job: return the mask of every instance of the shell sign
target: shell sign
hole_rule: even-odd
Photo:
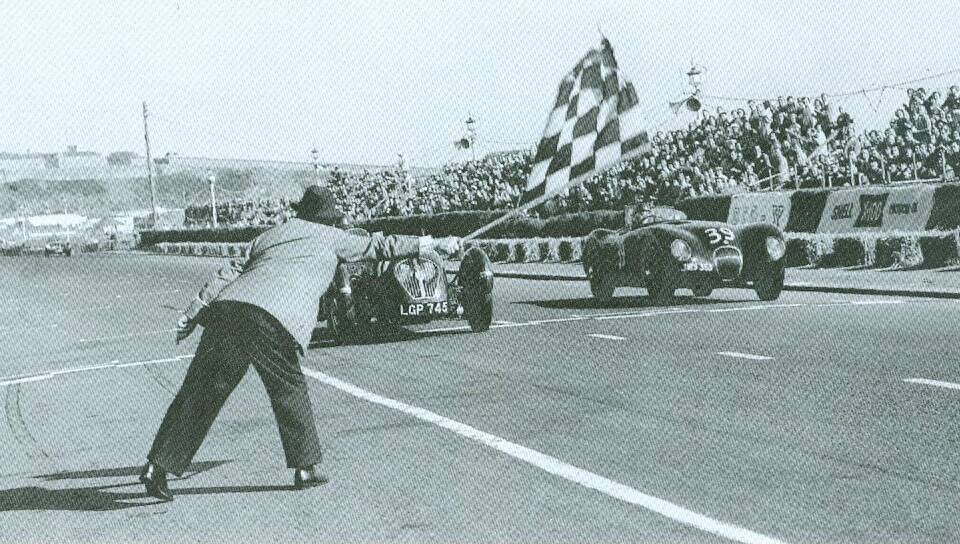
[[[924,231],[932,209],[935,188],[929,185],[916,185],[907,187],[877,187],[837,190],[828,195],[822,216],[817,231],[821,233],[833,233],[875,231],[906,231],[915,232]]]

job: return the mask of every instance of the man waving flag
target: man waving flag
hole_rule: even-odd
[[[639,117],[637,96],[633,84],[621,77],[610,42],[604,38],[600,50],[591,49],[563,79],[552,111],[537,149],[532,170],[527,182],[523,202],[529,202],[541,197],[548,197],[580,183],[622,160],[649,150],[648,137]]]
[[[505,221],[517,213],[531,208],[609,168],[621,161],[650,150],[650,144],[638,111],[638,99],[633,84],[621,76],[610,42],[604,38],[599,49],[591,49],[562,80],[558,94],[533,160],[533,164],[519,208],[468,235],[465,239],[472,239]]]

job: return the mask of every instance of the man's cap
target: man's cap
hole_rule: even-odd
[[[313,185],[306,188],[300,201],[291,205],[298,218],[314,222],[326,224],[335,224],[344,218],[344,214],[337,209],[337,199],[333,192],[327,188]]]

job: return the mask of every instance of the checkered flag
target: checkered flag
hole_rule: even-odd
[[[637,94],[632,83],[621,77],[610,42],[603,38],[600,51],[592,48],[562,80],[556,100],[537,150],[522,202],[540,201],[581,183],[621,161],[649,150],[649,140],[639,117]]]

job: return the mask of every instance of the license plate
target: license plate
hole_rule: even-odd
[[[457,306],[446,301],[441,302],[432,302],[400,304],[400,315],[403,316],[442,315],[448,314],[451,309],[455,310]]]
[[[707,262],[692,262],[688,263],[683,266],[684,271],[689,271],[710,272],[714,270],[714,264]]]

